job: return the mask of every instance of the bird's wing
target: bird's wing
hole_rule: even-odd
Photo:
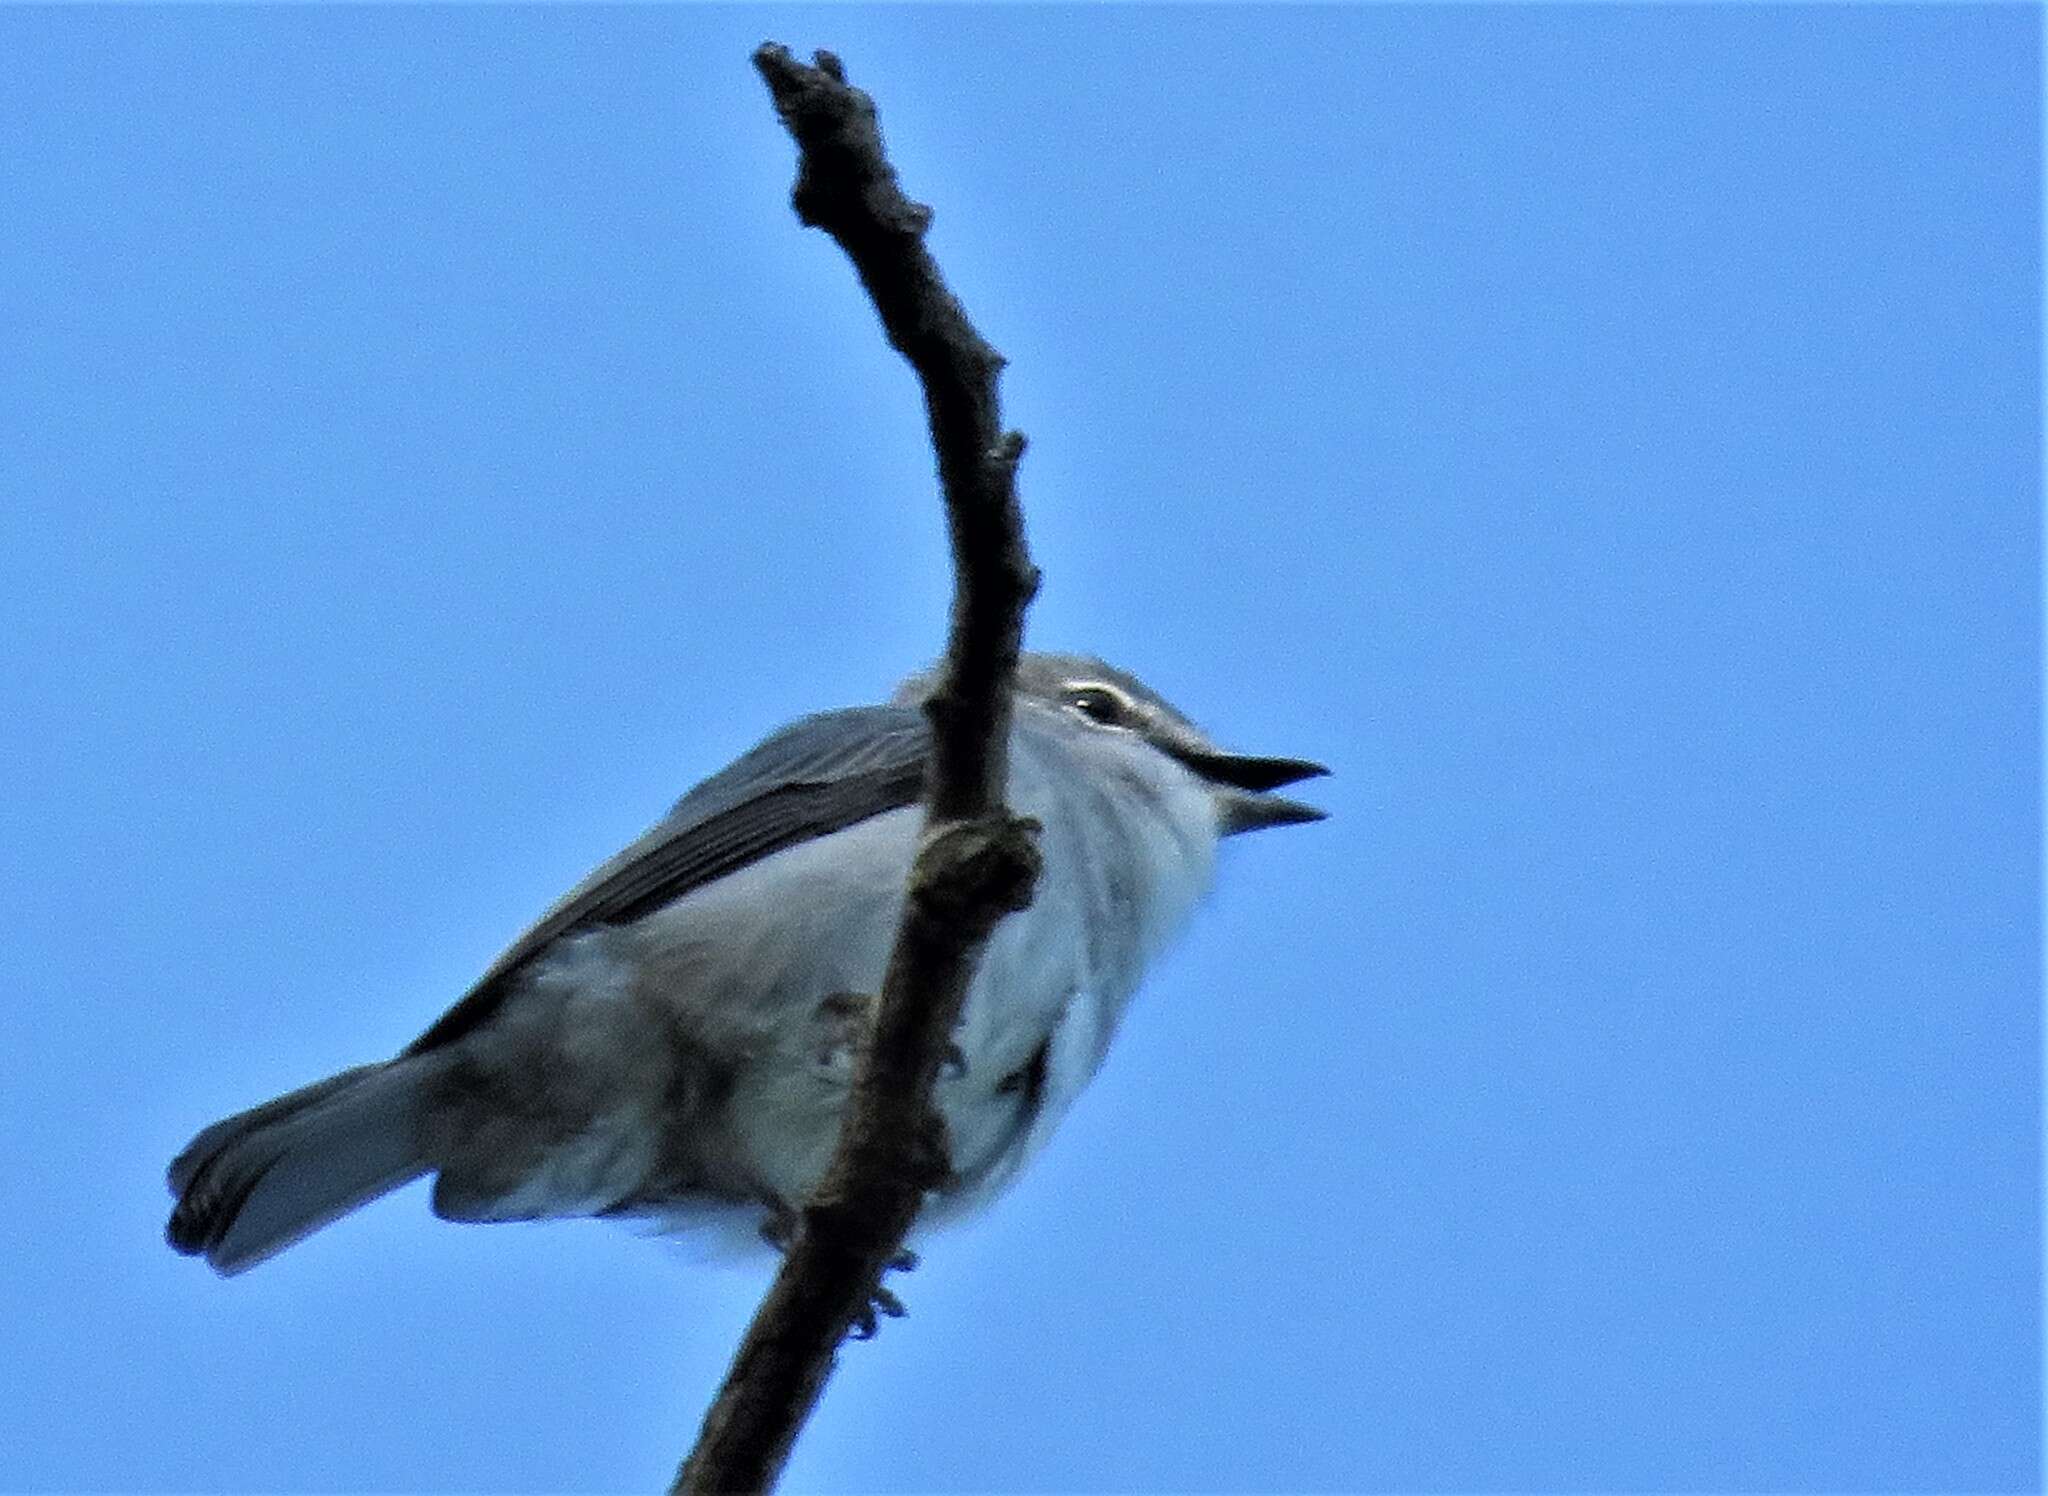
[[[503,1001],[512,976],[561,936],[601,926],[626,923],[777,851],[919,801],[929,755],[929,729],[921,708],[877,705],[829,712],[805,718],[773,735],[685,795],[658,824],[570,891],[496,961],[474,987],[406,1050],[412,1055],[459,1039],[490,1017]]]

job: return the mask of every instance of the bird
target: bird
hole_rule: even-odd
[[[913,674],[886,703],[818,712],[784,727],[682,796],[659,822],[554,903],[454,1004],[393,1058],[347,1069],[205,1127],[169,1165],[168,1245],[228,1276],[243,1272],[370,1201],[430,1174],[432,1212],[457,1223],[605,1216],[681,1233],[709,1218],[748,1222],[774,1242],[824,1172],[898,921],[919,836],[932,733],[923,708],[939,674]],[[1013,678],[1007,790],[1010,808],[1036,821],[1043,866],[1032,902],[997,925],[971,982],[934,1095],[949,1147],[945,1183],[926,1200],[919,1228],[986,1206],[1040,1148],[1098,1068],[1145,972],[1212,884],[1219,841],[1248,831],[1322,820],[1326,813],[1273,791],[1329,771],[1307,760],[1228,753],[1137,677],[1087,655],[1022,653]]]

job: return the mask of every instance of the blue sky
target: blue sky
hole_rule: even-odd
[[[791,152],[746,61],[761,38],[836,49],[881,102],[888,139],[958,291],[1001,350],[1043,591],[1031,637],[1137,668],[1230,743],[1330,762],[1326,825],[1245,840],[1053,1147],[989,1217],[940,1240],[903,1288],[912,1317],[847,1355],[788,1477],[797,1490],[1991,1490],[2040,1478],[2040,18],[2026,7],[1225,9],[1,9],[0,250],[0,881],[15,933],[0,949],[0,1108],[9,1208],[0,1218],[0,1488],[616,1491],[656,1486],[683,1451],[763,1280],[595,1224],[454,1228],[408,1190],[229,1284],[162,1247],[162,1165],[201,1123],[409,1040],[559,891],[761,732],[810,708],[873,699],[938,649],[948,577],[917,399],[833,247],[787,212]]]

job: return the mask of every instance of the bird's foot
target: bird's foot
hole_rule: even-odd
[[[877,1281],[871,1292],[868,1304],[855,1315],[851,1323],[852,1337],[859,1340],[873,1339],[879,1328],[879,1317],[904,1318],[908,1309],[894,1292]],[[770,1206],[768,1215],[759,1228],[761,1239],[780,1254],[787,1255],[799,1228],[798,1212],[778,1203]],[[920,1264],[919,1254],[907,1249],[901,1249],[883,1265],[882,1272],[910,1272]]]
[[[904,1318],[907,1314],[907,1308],[896,1294],[878,1281],[871,1292],[869,1304],[854,1317],[851,1328],[853,1338],[864,1341],[873,1338],[879,1329],[877,1315],[890,1318]],[[920,1263],[917,1253],[902,1249],[884,1265],[882,1272],[907,1272],[912,1270]]]

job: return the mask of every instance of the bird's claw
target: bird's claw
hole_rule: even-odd
[[[852,1321],[852,1336],[859,1341],[873,1338],[878,1330],[877,1314],[890,1318],[906,1318],[907,1308],[894,1292],[878,1282],[871,1293],[869,1303]],[[916,1253],[907,1249],[901,1249],[884,1264],[883,1272],[908,1272],[917,1267],[920,1260]]]
[[[904,1318],[908,1310],[893,1292],[878,1285],[871,1295],[870,1303],[857,1314],[852,1322],[851,1333],[854,1339],[864,1341],[874,1338],[879,1329],[877,1315],[892,1318]]]
[[[895,1293],[878,1282],[871,1293],[869,1303],[856,1313],[849,1328],[853,1339],[865,1341],[874,1338],[879,1328],[879,1317],[906,1318],[907,1308]],[[779,1253],[787,1253],[797,1233],[798,1221],[796,1213],[785,1208],[774,1207],[758,1229],[762,1240]],[[920,1259],[917,1253],[906,1248],[899,1250],[884,1263],[883,1272],[909,1272],[919,1265]]]

